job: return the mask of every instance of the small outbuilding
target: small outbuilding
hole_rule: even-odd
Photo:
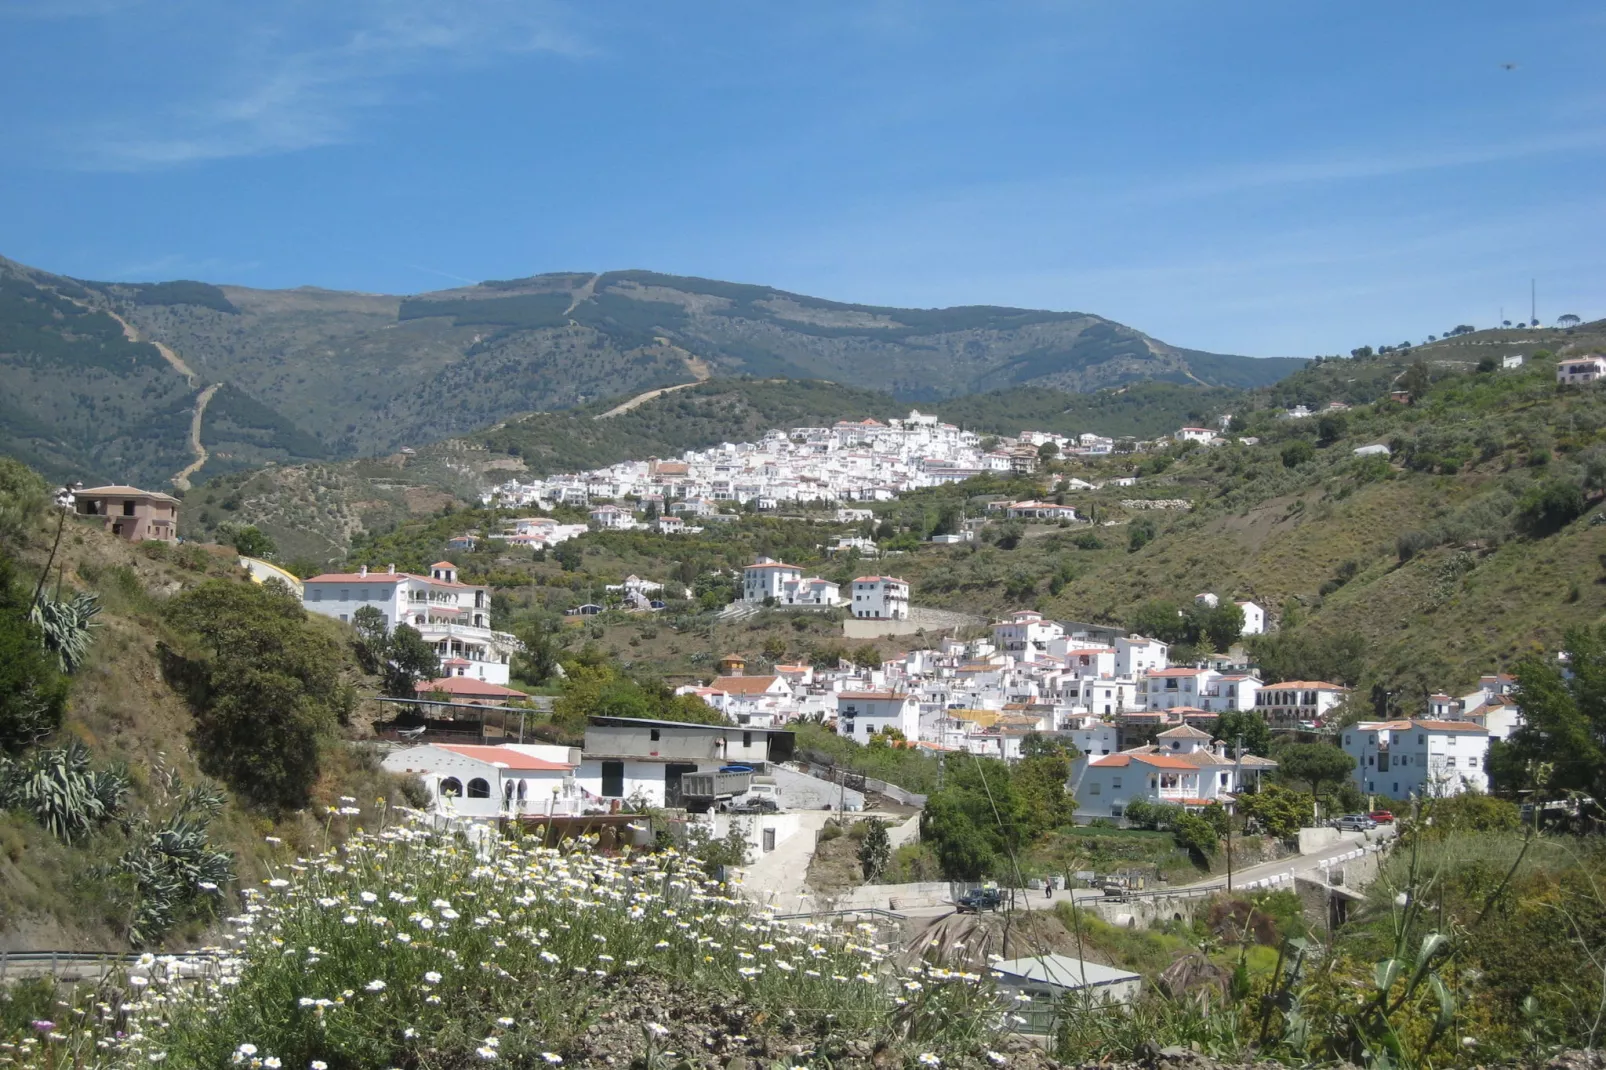
[[[998,982],[1000,989],[1023,994],[1028,997],[1015,1012],[1028,1020],[1024,1030],[1036,1033],[1051,1033],[1056,1010],[1065,996],[1072,993],[1090,998],[1092,1002],[1124,1006],[1136,1000],[1142,981],[1140,974],[1060,954],[1045,954],[1036,956],[999,961],[992,964],[991,969],[1001,976]]]

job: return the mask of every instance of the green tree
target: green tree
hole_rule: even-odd
[[[1144,516],[1131,521],[1128,527],[1128,551],[1134,553],[1140,550],[1157,536],[1157,528],[1155,523],[1151,518]]]
[[[1013,789],[1008,767],[994,758],[952,762],[943,789],[929,795],[921,817],[921,839],[932,846],[946,879],[975,880],[990,876],[1008,876],[1010,859],[1026,841],[1031,822],[1025,803]]]
[[[167,605],[168,618],[177,629],[188,634],[197,653],[185,674],[196,713],[196,750],[204,771],[224,781],[254,806],[272,811],[304,808],[320,771],[322,745],[332,734],[340,704],[341,648],[333,639],[311,628],[297,599],[265,585],[211,579],[173,598]]]
[[[0,552],[0,750],[15,751],[47,737],[59,727],[64,713],[68,692],[68,681],[60,673],[57,659],[46,651],[42,631],[28,619],[29,594],[18,584],[11,558]]]
[[[1567,632],[1562,646],[1568,655],[1565,665],[1539,655],[1530,655],[1517,666],[1515,700],[1523,712],[1523,722],[1501,749],[1500,782],[1502,789],[1534,788],[1553,798],[1568,792],[1581,792],[1598,800],[1606,798],[1606,625],[1599,628],[1579,628]]]
[[[868,818],[865,823],[865,833],[858,850],[858,857],[866,882],[873,882],[878,878],[890,860],[892,851],[886,823],[877,818]]]
[[[1266,758],[1270,752],[1272,737],[1268,723],[1261,714],[1252,710],[1225,711],[1218,717],[1214,732],[1215,738],[1222,740],[1234,749],[1241,743],[1246,753]]]
[[[1582,489],[1571,480],[1546,480],[1529,488],[1518,502],[1517,517],[1519,526],[1530,535],[1541,537],[1556,533],[1583,514],[1586,504]]]
[[[419,632],[410,625],[400,624],[393,630],[386,648],[383,670],[383,688],[386,695],[401,698],[413,698],[417,696],[417,685],[422,682],[435,679],[440,673],[439,656],[434,646],[425,640]]]
[[[1347,414],[1341,412],[1329,412],[1319,417],[1317,423],[1317,440],[1319,447],[1329,447],[1342,440],[1347,432],[1348,422]]]
[[[248,525],[235,530],[232,541],[235,548],[241,555],[258,558],[270,558],[277,553],[276,545],[268,535],[253,525]]]
[[[772,635],[766,638],[762,646],[762,654],[772,662],[778,662],[786,656],[787,650],[787,642],[783,636]]]
[[[863,669],[872,669],[877,668],[882,664],[883,658],[878,648],[870,644],[865,644],[853,650],[852,659],[855,665]]]
[[[1173,838],[1179,848],[1202,855],[1208,856],[1214,854],[1219,845],[1219,837],[1217,831],[1208,820],[1201,816],[1190,812],[1184,812],[1176,816],[1172,826]]]
[[[1044,443],[1038,447],[1037,454],[1039,460],[1044,462],[1051,461],[1059,455],[1059,446],[1055,443],[1050,441]]]
[[[1240,795],[1238,801],[1240,811],[1247,817],[1253,818],[1267,834],[1281,840],[1288,840],[1297,836],[1299,829],[1313,820],[1313,800],[1310,795],[1293,791],[1274,784],[1267,784],[1256,793]]]
[[[1336,785],[1350,776],[1356,766],[1354,758],[1330,743],[1289,744],[1278,750],[1275,757],[1279,764],[1279,773],[1285,780],[1306,784],[1314,797],[1321,798],[1324,785]]]
[[[1200,623],[1201,637],[1209,641],[1215,651],[1226,652],[1241,637],[1244,625],[1244,614],[1242,608],[1229,599],[1203,614]]]
[[[1419,359],[1412,363],[1399,380],[1400,388],[1410,394],[1413,404],[1426,394],[1431,384],[1431,375],[1427,364]]]
[[[375,606],[361,606],[353,613],[351,622],[357,634],[356,652],[364,671],[368,673],[378,673],[385,662],[390,640],[386,615]]]
[[[1128,621],[1127,629],[1131,633],[1161,640],[1169,644],[1189,641],[1191,637],[1190,623],[1177,603],[1161,599],[1153,599],[1141,605]]]
[[[1055,740],[1031,732],[1022,741],[1022,757],[1011,770],[1014,789],[1025,805],[1029,824],[1028,834],[1034,838],[1072,822],[1076,804],[1074,798],[1066,789],[1071,763],[1079,755],[1074,747],[1068,749]]]
[[[512,671],[529,684],[540,685],[550,679],[556,669],[561,649],[561,640],[558,630],[541,621],[529,621],[515,628],[514,633],[520,644],[513,661]]]
[[[1281,451],[1281,461],[1284,467],[1292,469],[1311,461],[1315,455],[1315,449],[1309,441],[1302,439],[1295,439],[1287,444]]]

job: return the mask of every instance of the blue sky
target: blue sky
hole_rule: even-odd
[[[409,0],[1,0],[0,255],[84,278],[137,280],[191,278],[269,287],[304,285],[404,293],[547,271],[640,268],[759,283],[841,300],[916,306],[993,303],[1097,312],[1181,345],[1259,355],[1333,353],[1526,314],[1530,278],[1538,279],[1540,317],[1606,315],[1606,82],[1599,76],[1606,12],[1598,2],[1236,2],[1232,0],[888,0],[678,3]]]

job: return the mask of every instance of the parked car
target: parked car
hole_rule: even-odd
[[[1367,815],[1356,814],[1339,817],[1332,822],[1332,826],[1342,831],[1368,831],[1377,827],[1377,822]]]
[[[1394,824],[1395,818],[1391,811],[1385,810],[1377,810],[1372,812],[1368,815],[1372,820],[1378,824]]]
[[[963,913],[978,913],[984,910],[997,911],[1002,904],[1002,896],[999,890],[994,888],[980,888],[966,893],[958,899],[956,905],[958,912]]]

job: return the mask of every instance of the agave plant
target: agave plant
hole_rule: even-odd
[[[70,842],[116,814],[128,789],[127,777],[119,770],[95,770],[91,768],[89,752],[82,742],[75,740],[66,747],[36,750],[20,761],[6,763],[0,770],[0,803],[25,810],[56,837]]]
[[[62,672],[70,674],[82,666],[93,640],[93,630],[101,626],[93,619],[100,611],[99,599],[94,593],[82,592],[67,600],[58,600],[41,596],[30,609],[30,620],[40,629],[44,648],[56,656]]]
[[[168,786],[179,798],[167,820],[159,825],[147,822],[135,834],[135,841],[120,859],[121,868],[133,877],[137,898],[129,925],[129,937],[137,946],[151,945],[183,918],[195,914],[198,906],[215,902],[214,892],[234,879],[234,858],[230,853],[216,849],[207,839],[208,825],[222,808],[223,794],[210,786],[183,788],[175,776]]]

